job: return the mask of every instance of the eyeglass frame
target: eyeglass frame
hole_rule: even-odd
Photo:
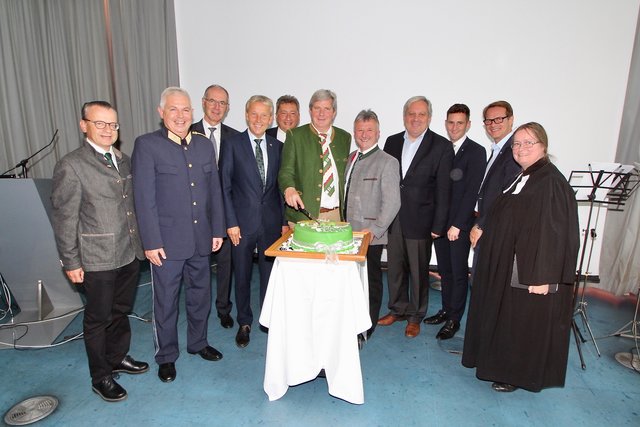
[[[110,129],[114,131],[118,131],[121,125],[117,122],[110,122],[100,121],[102,120],[95,121],[84,118],[82,119],[87,122],[93,123],[96,128],[99,129],[103,129],[108,125]]]
[[[533,147],[535,145],[540,143],[540,141],[524,141],[522,142],[512,142],[511,147],[512,150],[516,150],[525,148],[529,149]]]
[[[499,124],[503,123],[503,121],[512,116],[507,115],[507,116],[492,118],[494,119],[487,119],[483,120],[483,124],[486,126],[488,126],[492,124],[492,123]]]
[[[223,101],[219,101],[213,98],[206,98],[202,97],[203,101],[205,102],[209,105],[217,105],[223,107],[223,108],[228,106],[230,105],[227,101],[221,100]]]

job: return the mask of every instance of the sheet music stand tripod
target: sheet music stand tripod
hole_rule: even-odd
[[[582,275],[589,236],[592,240],[587,265],[587,270],[590,264],[593,247],[593,242],[596,236],[595,229],[590,229],[594,205],[606,205],[609,210],[622,211],[626,201],[638,185],[638,174],[631,171],[621,171],[619,166],[614,171],[598,170],[593,170],[590,163],[588,171],[572,171],[569,180],[571,184],[577,176],[586,176],[590,177],[589,183],[574,183],[570,185],[576,190],[576,197],[578,201],[589,201],[589,209],[577,272],[573,298],[574,310],[574,318],[572,322],[572,327],[582,369],[586,370],[586,366],[581,346],[586,340],[577,325],[575,317],[580,316],[599,357],[601,354],[589,323],[586,308],[585,293],[588,274]],[[582,288],[580,285],[582,276],[584,277]],[[581,193],[586,196],[586,200],[581,198]]]

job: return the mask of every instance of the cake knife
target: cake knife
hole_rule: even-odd
[[[315,223],[319,223],[317,219],[311,216],[311,215],[307,210],[303,208],[299,208],[298,211],[300,212],[311,220],[317,222]]]

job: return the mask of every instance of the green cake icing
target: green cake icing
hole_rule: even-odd
[[[291,243],[291,248],[295,250],[310,252],[344,252],[353,249],[353,232],[351,224],[344,222],[338,222],[322,220],[315,221],[309,220],[298,222],[295,226]]]

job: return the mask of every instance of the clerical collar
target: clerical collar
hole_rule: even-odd
[[[179,145],[181,145],[182,141],[182,140],[179,136],[172,132],[167,128],[165,128],[167,132],[167,138]],[[191,141],[191,132],[188,132],[185,138],[184,138],[187,143],[187,145],[189,145]]]

